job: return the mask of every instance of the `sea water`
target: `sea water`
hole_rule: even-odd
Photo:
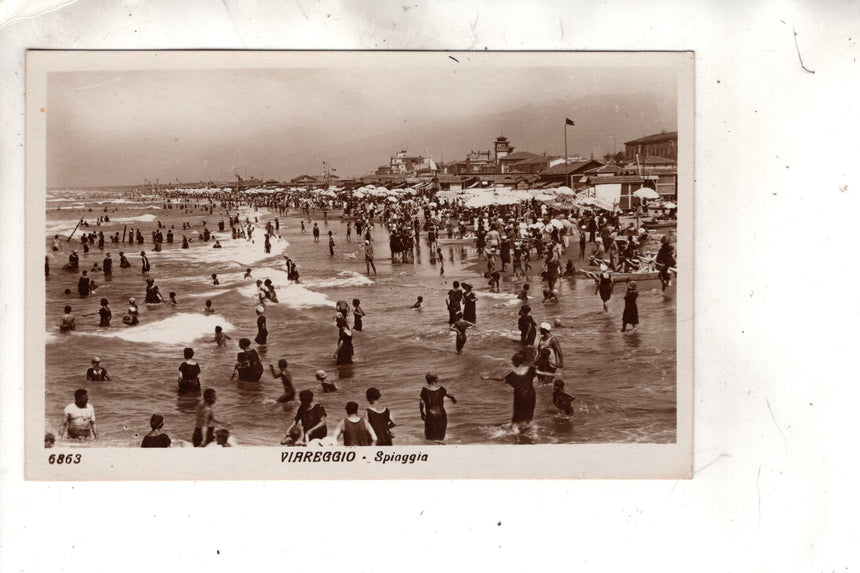
[[[45,431],[56,432],[76,388],[86,388],[96,412],[100,446],[138,447],[153,412],[165,416],[164,430],[176,442],[189,442],[194,428],[196,398],[177,398],[178,369],[185,347],[192,347],[202,370],[201,385],[217,389],[216,417],[226,422],[239,445],[277,445],[295,413],[295,402],[283,407],[275,402],[283,390],[267,367],[287,358],[296,390],[312,389],[327,409],[329,433],[343,416],[347,400],[366,408],[365,390],[378,387],[396,422],[394,444],[426,444],[418,404],[425,373],[433,371],[458,403],[448,403],[448,444],[674,442],[676,438],[676,311],[674,299],[661,295],[659,281],[639,282],[639,331],[633,335],[620,333],[624,285],[618,284],[606,314],[590,279],[561,278],[557,303],[542,304],[540,276],[530,276],[533,314],[537,322],[561,319],[565,327],[552,329],[564,350],[565,368],[558,373],[575,399],[573,416],[561,415],[551,402],[552,385],[537,385],[537,404],[532,427],[521,431],[511,427],[512,389],[502,382],[481,380],[481,375],[501,377],[510,369],[510,358],[518,349],[517,294],[525,280],[503,273],[500,293],[492,293],[478,270],[486,265],[472,246],[443,246],[444,277],[422,234],[414,264],[391,263],[386,229],[377,222],[373,231],[377,275],[366,275],[363,251],[355,240],[346,242],[345,225],[334,213],[312,215],[322,234],[315,244],[308,221],[302,234],[298,208],[280,217],[280,229],[268,255],[264,248],[265,225],[277,215],[264,208],[241,207],[238,213],[256,226],[251,239],[233,239],[227,223],[225,232],[217,232],[217,220],[228,216],[217,207],[212,215],[193,199],[188,210],[164,209],[164,200],[137,201],[112,191],[62,190],[47,197],[46,249],[51,272],[45,283],[47,320],[46,331]],[[240,338],[256,336],[256,279],[273,281],[280,303],[267,303],[268,345],[256,347],[267,369],[260,383],[248,384],[231,380]],[[463,355],[456,355],[444,300],[453,280],[468,281],[477,291],[477,328],[470,329]],[[350,301],[358,297],[366,314],[363,331],[354,333],[354,365],[337,368],[334,359],[338,333],[333,319],[336,301]],[[78,274],[61,270],[73,248],[79,252],[81,271],[113,254],[113,277],[91,272],[99,290],[86,298],[76,295]],[[145,250],[152,266],[150,274],[167,301],[169,291],[176,292],[177,304],[144,305],[145,284],[139,253]],[[105,232],[106,245],[83,254],[80,229],[68,243],[66,239],[82,216],[90,225],[82,230]],[[174,230],[174,243],[155,253],[150,236],[158,221]],[[145,244],[110,244],[109,237],[125,227],[142,230]],[[85,381],[85,372],[96,354],[113,379],[108,382]],[[98,327],[98,316],[79,317],[98,310],[101,297],[109,298],[114,320],[109,328]],[[67,304],[77,316],[77,331],[61,335],[56,328]],[[121,322],[130,296],[138,299],[140,324],[130,328]],[[324,369],[340,390],[325,395],[313,374]],[[299,265],[301,285],[287,281],[284,254]],[[215,325],[232,338],[224,348],[213,342]],[[329,257],[327,231],[335,233],[335,257]],[[51,252],[53,235],[60,233],[63,251]],[[133,267],[119,269],[120,250],[124,251]],[[572,245],[561,261],[576,257],[579,245]],[[203,220],[214,237],[202,242]],[[96,217],[107,214],[112,221],[96,226]],[[421,309],[409,309],[420,295],[425,299]],[[215,313],[203,313],[205,301],[210,300]],[[183,234],[191,240],[189,249],[181,249]],[[211,248],[216,237],[224,248]],[[531,263],[536,274],[541,263]],[[249,267],[253,278],[243,278]]]

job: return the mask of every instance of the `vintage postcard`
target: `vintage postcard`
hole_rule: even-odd
[[[36,480],[524,478],[687,478],[692,467],[694,54],[687,52],[383,52],[30,51],[27,58],[27,269],[26,476]]]

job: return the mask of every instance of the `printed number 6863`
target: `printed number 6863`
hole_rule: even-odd
[[[80,463],[81,459],[81,454],[58,454],[60,455],[51,454],[48,459],[49,464],[76,464]]]

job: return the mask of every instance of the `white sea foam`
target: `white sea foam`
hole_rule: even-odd
[[[335,303],[323,294],[308,289],[305,284],[294,284],[289,282],[285,271],[274,269],[258,269],[258,272],[251,272],[257,280],[271,279],[273,285],[276,289],[276,293],[280,304],[295,308],[305,308],[321,306],[334,307]],[[256,280],[248,280],[247,284],[237,289],[250,300],[255,300],[257,296]]]
[[[46,225],[46,235],[51,236],[56,234],[60,234],[62,238],[68,238],[68,236],[78,223],[80,219],[63,219],[49,222]]]
[[[304,282],[305,286],[319,288],[345,287],[366,286],[374,284],[373,280],[366,276],[354,271],[342,271],[337,276],[327,279],[310,279]]]
[[[479,298],[488,298],[503,301],[499,304],[493,305],[494,307],[503,306],[513,306],[518,304],[521,302],[516,295],[507,293],[498,293],[487,291],[476,291],[476,293]]]
[[[265,251],[264,230],[259,228],[253,235],[253,242],[241,238],[235,239],[228,233],[213,233],[213,239],[208,242],[200,244],[200,240],[194,231],[184,234],[193,238],[192,247],[188,249],[172,249],[167,253],[171,260],[201,263],[229,263],[240,267],[244,270],[265,259],[285,253],[290,243],[276,236],[271,238],[271,251],[268,255]],[[174,230],[175,237],[174,242],[182,243],[183,232]],[[219,249],[213,247],[217,238],[223,247]],[[154,266],[156,258],[151,258]]]
[[[150,323],[143,322],[136,326],[101,331],[96,335],[113,338],[118,338],[131,342],[177,344],[185,344],[190,343],[201,338],[213,336],[215,327],[220,325],[227,334],[235,327],[222,316],[215,314],[203,314],[181,313],[159,321]]]
[[[133,217],[128,217],[112,218],[111,221],[113,223],[121,223],[144,222],[152,222],[157,219],[156,215],[152,214],[146,214]]]

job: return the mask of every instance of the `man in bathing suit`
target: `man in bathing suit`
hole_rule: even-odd
[[[88,404],[88,395],[86,389],[77,389],[74,394],[75,398],[74,403],[68,405],[64,410],[64,417],[62,426],[59,432],[60,436],[67,434],[69,438],[79,439],[92,437],[94,439],[98,439],[94,409],[92,405]]]

